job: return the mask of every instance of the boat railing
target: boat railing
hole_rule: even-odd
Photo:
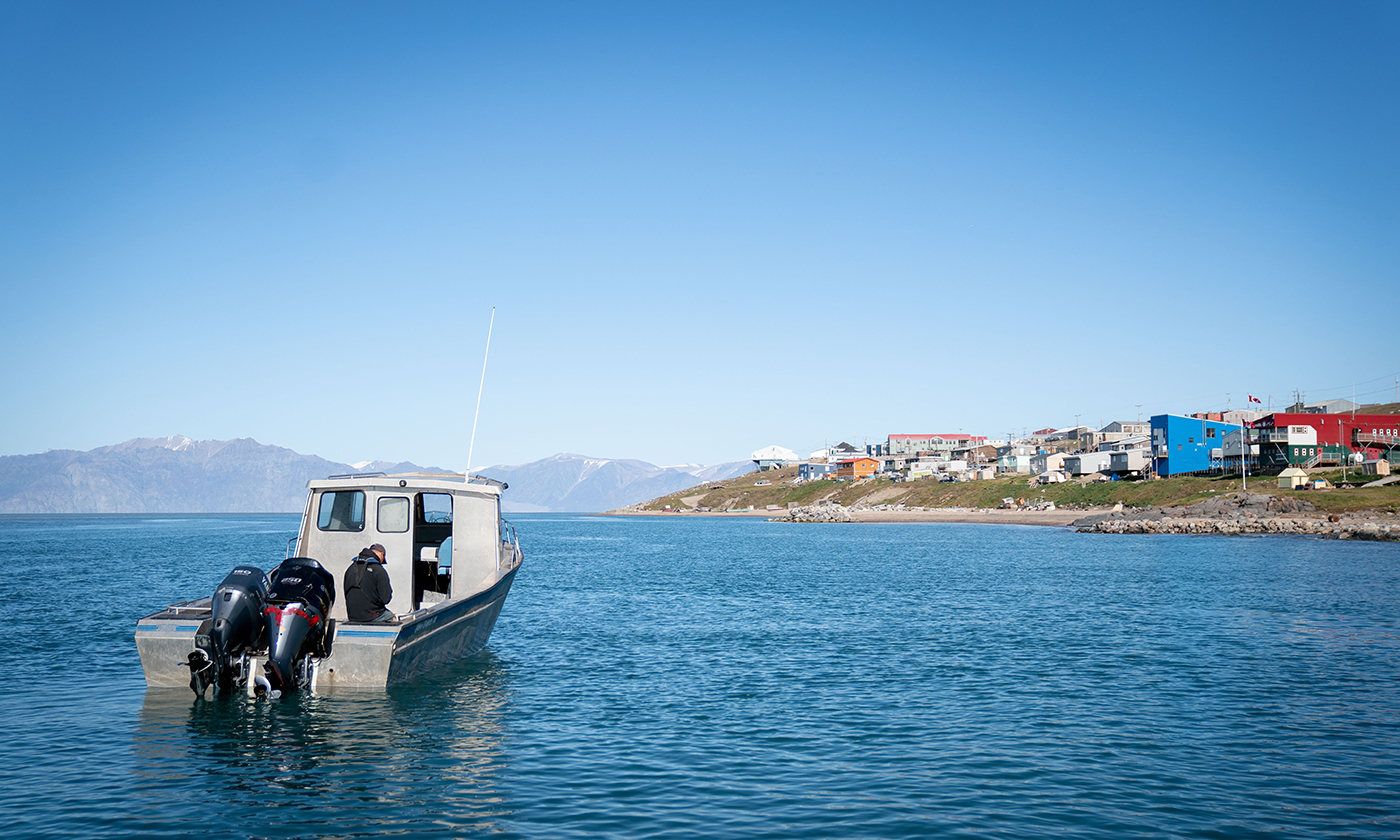
[[[286,550],[284,560],[289,559],[292,557],[293,546],[299,541],[299,536],[294,536],[287,541]]]
[[[501,523],[501,550],[498,554],[498,571],[508,571],[519,564],[521,556],[516,530],[512,524],[503,519]]]

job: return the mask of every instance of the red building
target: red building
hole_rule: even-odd
[[[1251,442],[1259,444],[1259,467],[1265,469],[1299,465],[1307,467],[1342,463],[1342,459],[1358,452],[1366,459],[1381,458],[1400,465],[1400,415],[1274,413],[1249,424]]]

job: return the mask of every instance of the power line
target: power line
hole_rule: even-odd
[[[1382,376],[1367,380],[1326,388],[1306,388],[1300,389],[1306,392],[1308,391],[1325,393],[1330,391],[1347,390],[1357,386],[1367,385],[1381,380],[1390,381],[1400,373],[1390,373]]]

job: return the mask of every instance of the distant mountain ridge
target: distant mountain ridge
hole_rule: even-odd
[[[88,451],[51,450],[35,455],[0,456],[0,513],[142,513],[302,511],[307,480],[356,471],[353,467],[248,439],[198,441],[176,435],[163,438],[140,438]],[[408,462],[392,465],[383,471],[413,471],[422,469]]]
[[[754,470],[756,466],[750,461],[734,462],[708,467],[696,465],[660,467],[638,460],[622,459],[603,459],[567,453],[562,453],[524,465],[496,465],[479,470],[482,474],[505,481],[511,486],[502,501],[503,509],[512,512],[600,512],[647,500],[706,482],[732,478]]]
[[[247,439],[199,441],[176,435],[162,438],[140,438],[87,451],[52,450],[32,455],[0,456],[0,514],[298,512],[304,507],[307,481],[354,472],[446,472],[408,462],[371,461],[350,465]],[[643,501],[706,481],[736,476],[753,468],[751,461],[715,466],[658,467],[641,461],[600,459],[562,453],[527,465],[489,467],[478,472],[510,483],[502,508],[512,512],[545,511],[596,512]]]

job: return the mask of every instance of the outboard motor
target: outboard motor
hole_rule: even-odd
[[[334,578],[315,559],[295,557],[286,560],[270,574],[270,587],[263,613],[268,640],[268,658],[265,668],[270,690],[284,692],[307,686],[311,679],[310,658],[328,656],[331,637],[329,614],[335,598]]]
[[[218,585],[212,597],[212,616],[206,626],[202,626],[196,636],[196,647],[187,658],[191,673],[190,686],[202,698],[210,685],[216,685],[219,693],[227,693],[246,684],[248,673],[248,653],[261,647],[265,629],[262,616],[269,589],[268,577],[258,567],[238,566]]]

